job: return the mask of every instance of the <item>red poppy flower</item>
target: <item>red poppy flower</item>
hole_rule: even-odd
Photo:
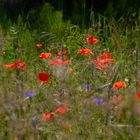
[[[126,87],[126,82],[122,81],[118,81],[120,82],[117,82],[113,84],[113,88],[120,89],[124,87]]]
[[[49,61],[49,66],[60,65],[65,65],[70,63],[70,60],[67,60],[57,59],[56,58],[54,59],[50,62]]]
[[[21,61],[16,61],[15,63],[16,69],[23,70],[26,68],[26,63]]]
[[[108,65],[109,64],[102,63],[98,63],[96,66],[97,71],[98,70],[101,70],[107,67]]]
[[[89,55],[93,52],[91,50],[86,48],[83,48],[77,51],[79,52],[76,53],[86,55]]]
[[[53,118],[54,118],[54,116],[52,112],[45,112],[43,118],[41,119],[42,121],[49,120]]]
[[[107,59],[112,57],[112,53],[106,52],[107,53],[103,53],[100,57],[102,59]]]
[[[113,54],[108,52],[103,54],[98,58],[91,59],[95,62],[96,66],[96,69],[100,70],[107,67],[109,63],[115,62],[117,60],[111,59],[112,55]]]
[[[15,68],[15,63],[10,63],[12,64],[4,64],[3,66],[8,69],[11,68],[15,69],[13,68]]]
[[[68,107],[65,105],[66,106],[61,106],[57,108],[54,112],[55,114],[60,115],[66,113],[68,111]]]
[[[39,73],[39,77],[40,81],[44,83],[44,82],[48,82],[49,78],[50,80],[50,75],[46,73]]]
[[[64,60],[62,64],[63,65],[69,64],[70,62],[70,60]]]
[[[93,60],[96,65],[96,69],[99,70],[100,70],[107,67],[109,65],[104,63],[100,61],[102,60],[99,58],[93,58],[92,60],[91,58],[91,63]]]
[[[90,36],[86,38],[86,41],[91,44],[97,44],[98,40],[92,36]]]
[[[57,55],[58,56],[62,56],[62,53],[64,55],[68,55],[68,51],[67,50],[63,50],[62,52],[62,50],[58,52]]]
[[[117,61],[116,60],[107,58],[105,59],[98,58],[94,58],[90,60],[93,61],[98,64],[98,63],[107,64],[113,62]]]
[[[53,60],[49,62],[49,66],[52,66],[56,64],[64,62],[60,59],[55,59],[57,58],[53,59]]]
[[[101,59],[100,62],[103,63],[107,64],[113,62],[117,61],[113,59],[105,58],[107,59]]]
[[[44,113],[45,120],[46,119],[50,119],[54,117],[54,116],[51,112],[48,112]]]
[[[16,69],[20,70],[24,70],[26,67],[26,63],[21,61],[16,61],[15,63],[7,64],[4,65],[5,68],[10,69],[10,68],[13,69],[18,70]]]
[[[45,45],[41,43],[37,43],[36,45],[35,43],[36,48],[41,48]]]
[[[136,97],[139,101],[140,99],[140,92],[137,92],[136,95]]]
[[[50,53],[42,53],[38,56],[43,59],[49,58],[53,55]]]
[[[90,60],[93,61],[94,61],[96,65],[96,69],[99,70],[100,70],[107,67],[109,63],[116,62],[114,61],[116,60],[107,58],[105,59],[98,58],[94,58]]]

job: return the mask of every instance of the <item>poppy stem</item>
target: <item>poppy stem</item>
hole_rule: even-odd
[[[61,50],[62,52],[62,59],[64,62],[64,42],[62,38]]]
[[[43,84],[43,82],[41,82],[38,87],[39,89]]]
[[[137,41],[136,48],[136,54],[135,59],[136,73],[136,89],[137,91],[140,90],[140,87],[139,89],[140,86],[139,87],[140,82],[139,83],[140,79],[139,73],[140,69],[140,64],[139,60],[140,48],[139,50],[140,45],[140,41]]]
[[[19,119],[24,113],[23,106],[23,89],[24,91],[23,86],[24,88],[23,84],[23,80],[22,71],[21,73],[20,68],[16,68],[16,80],[15,95],[16,99],[15,97],[16,102],[20,103],[18,105],[16,114]],[[15,27],[11,27],[11,33],[13,38],[12,42],[13,40],[13,44],[14,54],[15,62],[16,62],[18,58],[19,60],[19,56],[22,55],[18,53],[20,49],[19,42],[19,37],[18,39],[19,34],[16,28]],[[21,53],[23,52],[21,51],[20,51]]]
[[[20,78],[19,80],[20,71],[18,70],[16,70],[16,99],[19,99],[20,97],[19,92],[20,94],[20,86],[19,82]]]

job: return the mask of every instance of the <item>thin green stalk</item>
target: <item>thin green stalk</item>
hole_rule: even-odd
[[[109,107],[109,102],[111,95],[112,87],[114,83],[117,78],[119,71],[121,67],[121,63],[120,65],[118,65],[115,72],[113,73],[114,75],[112,79],[111,83],[108,88],[107,101]],[[107,111],[105,119],[105,125],[108,125],[109,117],[110,111],[108,108]]]

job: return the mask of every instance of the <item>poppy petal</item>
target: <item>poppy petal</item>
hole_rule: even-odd
[[[60,115],[66,113],[68,111],[68,107],[66,106],[60,106],[60,107],[56,109],[54,113],[57,113],[55,114]]]
[[[41,82],[48,82],[49,78],[50,80],[50,75],[46,73],[39,73],[39,78]]]

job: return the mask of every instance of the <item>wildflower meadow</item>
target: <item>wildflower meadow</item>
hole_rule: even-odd
[[[30,12],[26,21],[20,15],[15,23],[5,18],[4,23],[0,23],[0,51],[1,49],[0,61],[0,140],[140,140],[140,56],[139,52],[140,48],[140,22],[136,21],[135,25],[131,28],[123,24],[123,19],[116,21],[113,18],[108,21],[105,17],[98,15],[97,20],[94,24],[88,28],[81,28],[77,25],[75,25],[68,21],[62,20],[62,11],[53,11],[49,5],[45,4],[40,12],[40,17],[36,19],[34,26],[30,25],[28,21],[34,11]]]

